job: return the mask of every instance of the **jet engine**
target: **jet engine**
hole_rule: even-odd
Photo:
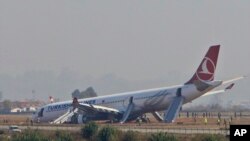
[[[87,122],[88,120],[87,116],[82,114],[75,113],[71,118],[70,121],[70,123],[75,124],[82,124]]]

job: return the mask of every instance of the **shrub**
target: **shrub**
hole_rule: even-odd
[[[139,141],[138,133],[137,133],[133,131],[127,131],[124,136],[123,141]]]
[[[119,134],[117,129],[113,127],[107,126],[105,127],[104,127],[99,131],[98,136],[98,140],[101,141],[116,141],[120,140],[118,138],[118,134]]]
[[[177,138],[174,136],[166,133],[160,132],[158,133],[156,133],[152,134],[150,138],[149,137],[149,141],[177,141]]]
[[[193,141],[226,141],[227,140],[226,137],[225,137],[221,135],[207,134],[203,135],[198,135],[193,138]]]
[[[98,125],[94,122],[90,122],[86,124],[81,130],[81,134],[83,138],[87,138],[88,139],[93,138],[93,136],[95,136],[97,134],[98,130]]]
[[[55,133],[56,139],[56,141],[73,141],[73,140],[72,136],[68,133],[64,131],[59,131],[58,129]]]

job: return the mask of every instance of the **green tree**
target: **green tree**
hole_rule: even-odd
[[[5,111],[10,111],[11,107],[11,101],[9,100],[4,100],[3,103],[3,107]]]
[[[0,102],[2,100],[3,96],[2,91],[0,91]]]

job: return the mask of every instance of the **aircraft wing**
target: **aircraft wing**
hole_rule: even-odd
[[[73,102],[73,107],[83,111],[87,113],[93,113],[91,114],[98,113],[103,113],[116,114],[120,114],[120,111],[116,109],[103,106],[96,105],[92,104],[82,103],[78,103],[77,99],[74,99]]]

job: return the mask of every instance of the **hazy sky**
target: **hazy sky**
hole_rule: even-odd
[[[192,76],[205,53],[210,45],[221,44],[221,49],[216,76],[219,80],[241,75],[248,75],[250,71],[249,59],[250,45],[250,1],[244,0],[239,1],[231,0],[211,0],[207,1],[193,0],[181,0],[177,1],[163,0],[128,0],[124,1],[110,0],[100,1],[88,0],[42,0],[38,1],[30,0],[0,0],[0,83],[0,87],[7,98],[19,98],[30,97],[30,94],[25,94],[31,89],[41,88],[47,96],[35,96],[39,98],[44,98],[53,93],[62,99],[66,99],[70,91],[76,88],[84,89],[88,86],[97,84],[99,93],[113,93],[123,91],[148,88],[158,86],[167,86],[166,82],[173,84],[183,83]],[[248,85],[250,80],[244,80],[233,90],[231,99],[235,98],[250,99]],[[123,84],[116,87],[116,82],[120,82]],[[110,85],[106,83],[106,76],[109,80]],[[22,96],[15,96],[22,91]]]

